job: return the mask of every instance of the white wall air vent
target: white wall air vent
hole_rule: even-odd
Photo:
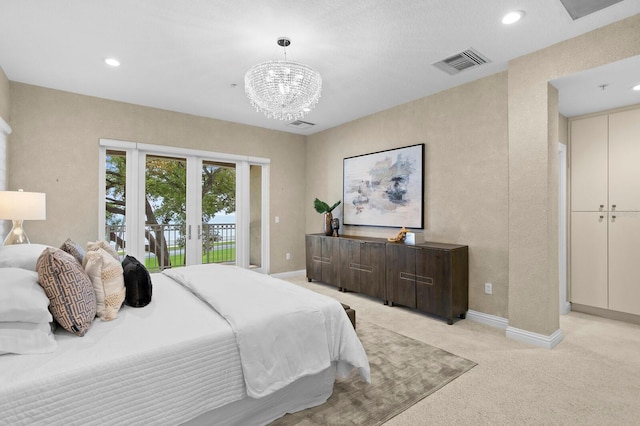
[[[301,120],[297,120],[287,124],[287,126],[294,127],[298,129],[305,129],[311,127],[315,125],[314,123],[306,122]]]
[[[488,59],[473,49],[468,49],[434,64],[433,65],[451,75],[454,75],[460,72],[486,63],[491,62]]]

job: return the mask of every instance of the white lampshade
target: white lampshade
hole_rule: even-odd
[[[0,191],[0,219],[5,220],[46,220],[46,194],[42,193],[15,191]]]

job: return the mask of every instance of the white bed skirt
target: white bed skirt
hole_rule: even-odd
[[[307,376],[268,396],[258,399],[254,399],[248,396],[243,399],[205,413],[185,423],[184,426],[212,426],[241,425],[246,426],[265,425],[287,414],[299,411],[325,403],[332,393],[336,375],[335,365],[333,365],[322,372],[312,376]]]

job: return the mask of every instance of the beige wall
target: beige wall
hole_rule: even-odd
[[[13,131],[9,138],[8,157],[9,188],[47,193],[47,220],[27,222],[25,226],[33,242],[60,245],[68,236],[79,242],[95,240],[98,234],[98,139],[105,138],[160,145],[176,146],[267,158],[271,158],[271,216],[280,216],[280,224],[271,224],[271,272],[278,272],[304,269],[304,217],[296,213],[304,210],[305,190],[305,145],[303,136],[106,100],[11,82],[11,124]],[[285,252],[297,253],[290,262],[285,260]]]
[[[466,244],[470,247],[470,309],[505,317],[508,313],[508,210],[508,182],[507,73],[494,75],[307,137],[307,188],[306,192],[307,232],[321,232],[323,218],[312,209],[312,201],[316,197],[331,203],[342,198],[342,164],[345,157],[421,143],[426,145],[425,176],[425,238],[431,241]],[[343,227],[342,233],[387,237],[395,235],[398,229],[362,227]],[[493,283],[493,295],[484,294],[484,282]],[[342,205],[333,215],[342,218]]]

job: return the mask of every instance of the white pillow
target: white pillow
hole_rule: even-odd
[[[56,351],[57,345],[49,323],[8,322],[0,322],[0,354],[5,354],[9,353],[18,354],[35,354],[50,353]]]
[[[3,246],[0,247],[0,267],[15,267],[35,271],[36,269],[36,263],[41,253],[50,246],[38,244],[13,244],[15,245]]]
[[[115,319],[120,308],[124,301],[126,293],[122,264],[113,257],[114,256],[101,248],[97,248],[86,252],[83,262],[83,266],[92,283],[96,298],[97,306],[96,315],[104,321]]]
[[[4,322],[9,321],[40,323],[48,323],[54,321],[49,309],[49,300],[44,290],[38,282],[38,272],[12,267],[0,268],[0,321]]]
[[[121,262],[118,254],[112,246],[107,241],[103,240],[99,240],[94,242],[87,242],[86,251],[94,251],[99,249],[103,249],[115,259]]]

